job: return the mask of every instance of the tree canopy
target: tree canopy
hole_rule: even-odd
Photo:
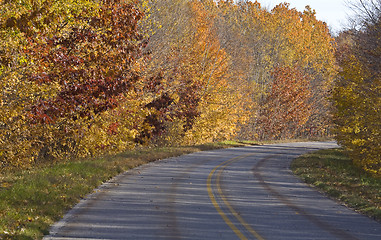
[[[0,100],[0,154],[2,167],[25,167],[45,161],[54,161],[67,157],[78,157],[118,152],[138,146],[151,145],[193,144],[231,139],[284,139],[302,136],[326,135],[330,126],[327,97],[337,70],[335,59],[335,44],[326,24],[316,19],[316,12],[308,7],[302,12],[290,8],[289,4],[280,4],[269,11],[256,2],[247,1],[149,0],[78,0],[74,1],[22,0],[22,1],[0,1]]]

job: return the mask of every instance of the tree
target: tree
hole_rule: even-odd
[[[310,107],[308,121],[303,121],[294,134],[311,135],[313,129],[316,134],[325,134],[329,125],[329,106],[327,97],[337,70],[334,53],[334,40],[329,33],[327,25],[317,20],[315,11],[307,6],[304,12],[299,12],[295,9],[290,9],[288,4],[279,4],[270,11],[263,8],[258,2],[242,1],[235,3],[231,1],[219,1],[218,5],[221,10],[219,21],[220,41],[232,60],[231,71],[237,85],[242,85],[249,90],[247,96],[260,106],[266,106],[265,101],[269,101],[268,95],[271,91],[274,71],[278,66],[296,68],[308,75],[310,97],[307,100]],[[251,108],[252,114],[250,120],[246,125],[242,126],[242,132],[241,137],[254,137],[258,135],[256,131],[263,122],[258,120],[259,114],[265,113],[264,108]]]
[[[215,23],[218,16],[218,9],[213,1],[190,1],[192,12],[192,24],[195,30],[195,34],[192,40],[192,47],[189,55],[192,59],[196,60],[193,65],[195,72],[196,79],[203,85],[199,92],[200,101],[198,108],[200,115],[195,118],[193,128],[186,132],[186,139],[189,143],[206,142],[229,139],[237,133],[239,122],[244,122],[248,114],[247,110],[243,108],[245,99],[243,95],[234,83],[229,81],[232,77],[229,72],[229,67],[230,63],[226,52],[222,47],[218,38],[218,33]]]
[[[297,66],[309,75],[309,86],[311,94],[309,101],[311,108],[309,119],[300,128],[300,134],[304,136],[312,134],[316,134],[325,135],[330,125],[329,107],[328,96],[332,86],[332,82],[337,73],[337,66],[335,60],[335,49],[334,40],[330,34],[327,25],[323,22],[316,19],[316,12],[307,6],[303,12],[299,12],[294,9],[289,9],[289,4],[281,4],[272,9],[273,17],[272,26],[280,37],[285,39],[279,48],[281,50],[280,55],[280,61],[287,66]]]
[[[299,129],[308,119],[310,115],[311,107],[309,104],[310,93],[309,86],[309,76],[296,67],[278,67],[272,72],[273,80],[270,93],[266,97],[264,104],[259,116],[259,127],[257,131],[261,139],[275,139],[277,140],[287,138],[285,139],[296,137]]]
[[[244,114],[238,114],[239,93],[227,82],[229,61],[227,54],[220,44],[216,34],[215,20],[218,10],[213,1],[185,1],[170,0],[159,2],[143,1],[142,5],[150,11],[150,18],[145,20],[143,29],[154,29],[148,32],[153,34],[150,39],[147,49],[150,53],[151,58],[148,64],[147,74],[156,86],[153,91],[147,91],[147,97],[152,100],[147,106],[151,112],[146,121],[152,126],[153,132],[147,131],[142,133],[143,139],[147,136],[154,137],[155,141],[161,144],[173,144],[175,139],[183,143],[195,143],[227,138],[236,131],[236,122],[231,119],[244,118]],[[233,114],[228,117],[229,113]]]
[[[332,99],[334,106],[333,112],[335,125],[334,129],[337,141],[345,147],[356,164],[369,172],[377,174],[381,174],[381,127],[380,123],[381,115],[381,84],[381,53],[380,49],[381,29],[381,1],[370,1],[368,6],[364,1],[359,1],[358,6],[360,10],[359,25],[355,28],[339,34],[338,41],[339,46],[337,57],[341,67],[340,76],[335,83]]]
[[[6,149],[2,153],[8,163],[21,157],[10,148],[10,141],[16,138],[28,145],[25,152],[29,150],[34,158],[41,160],[48,157],[62,157],[62,154],[76,155],[82,153],[89,154],[93,153],[82,148],[87,146],[82,143],[85,134],[91,134],[92,125],[100,121],[107,130],[100,131],[112,137],[116,131],[109,130],[118,126],[119,122],[111,122],[107,113],[118,107],[127,99],[127,94],[138,91],[141,77],[139,68],[143,54],[141,50],[144,46],[141,35],[138,31],[138,22],[142,16],[141,12],[132,3],[105,0],[98,3],[85,1],[81,2],[76,1],[64,3],[60,6],[52,5],[47,2],[32,1],[30,6],[31,10],[20,16],[11,16],[5,20],[5,33],[19,33],[21,39],[24,43],[21,48],[15,50],[20,58],[25,60],[21,70],[17,71],[18,76],[11,87],[16,96],[6,94],[2,96],[9,104],[22,103],[12,118],[14,122],[20,120],[16,128],[19,132],[12,131],[9,123],[3,123],[6,125],[4,134],[6,141],[3,142]],[[24,93],[20,87],[28,88]],[[18,68],[17,64],[11,68]],[[49,7],[54,7],[52,11]]]
[[[0,149],[1,167],[14,166],[27,166],[35,161],[38,155],[40,147],[38,146],[41,142],[38,138],[43,128],[39,126],[29,124],[27,117],[27,107],[36,103],[39,97],[49,97],[55,94],[57,89],[55,85],[47,86],[43,86],[27,80],[26,76],[34,71],[37,66],[30,60],[28,55],[24,51],[28,44],[28,39],[33,38],[40,33],[54,32],[64,28],[76,22],[74,15],[78,13],[79,9],[86,8],[89,14],[96,5],[94,2],[86,0],[76,1],[33,1],[26,0],[22,1],[0,1],[0,85],[2,90],[0,94]]]

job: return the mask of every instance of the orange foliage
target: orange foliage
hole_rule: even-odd
[[[315,12],[308,7],[302,13],[290,8],[288,4],[280,4],[270,11],[266,10],[256,1],[209,0],[113,1],[72,0],[40,1],[25,0],[28,4],[0,2],[2,13],[0,17],[0,84],[3,90],[0,94],[0,156],[4,166],[20,166],[24,164],[70,156],[83,156],[122,151],[140,144],[193,144],[239,137],[252,138],[259,134],[261,138],[285,138],[297,136],[306,128],[316,128],[320,130],[328,125],[322,121],[327,115],[327,105],[324,100],[336,71],[332,39],[325,24],[315,18]]]
[[[311,113],[308,101],[311,93],[308,86],[309,77],[298,68],[296,67],[278,67],[271,73],[274,79],[271,86],[271,89],[264,102],[264,106],[260,112],[257,131],[260,138],[278,139],[295,137],[297,132],[300,128],[307,120]]]

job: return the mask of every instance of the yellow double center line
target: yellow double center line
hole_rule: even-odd
[[[218,194],[224,205],[228,208],[230,212],[240,223],[248,232],[250,232],[252,236],[259,240],[264,240],[264,238],[259,235],[244,219],[240,216],[230,204],[225,196],[222,191],[220,181],[222,173],[225,168],[231,164],[244,158],[255,154],[248,154],[240,156],[225,161],[214,168],[210,173],[207,179],[207,188],[209,197],[212,203],[220,215],[226,223],[235,233],[241,240],[247,240],[246,236],[236,227],[222,209],[216,200],[215,196],[212,189],[212,180],[214,175],[217,170],[215,181]]]

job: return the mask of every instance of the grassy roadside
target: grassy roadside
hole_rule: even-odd
[[[295,174],[303,179],[307,183],[315,186],[332,198],[337,200],[349,207],[381,222],[381,177],[377,177],[370,175],[353,165],[351,160],[346,155],[342,149],[329,149],[327,150],[322,150],[301,156],[292,162],[291,168]]]
[[[48,234],[49,226],[62,217],[64,213],[95,188],[112,177],[137,166],[160,159],[177,156],[193,152],[238,146],[243,146],[243,143],[231,142],[225,142],[221,143],[207,144],[196,146],[182,147],[151,148],[132,151],[110,156],[58,163],[27,170],[7,172],[0,173],[0,239],[41,239],[44,234]]]

